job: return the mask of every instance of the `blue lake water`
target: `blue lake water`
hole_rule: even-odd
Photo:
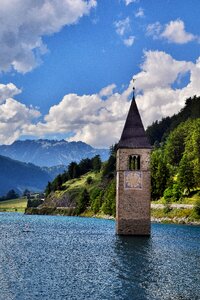
[[[152,224],[152,234],[150,238],[138,237],[120,237],[115,235],[115,222],[110,220],[73,217],[45,216],[31,216],[14,213],[0,213],[0,300],[46,299],[50,300],[65,299],[130,299],[137,300],[154,299],[193,300],[200,299],[200,227],[196,226]]]

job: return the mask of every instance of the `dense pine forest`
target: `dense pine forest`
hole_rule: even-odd
[[[147,134],[151,143],[154,147],[152,152],[151,159],[152,189],[152,200],[158,199],[163,196],[167,199],[172,199],[177,201],[183,194],[189,194],[194,189],[200,187],[200,97],[193,96],[195,97],[187,99],[184,108],[177,114],[171,117],[164,118],[159,123],[157,121],[147,128]]]
[[[168,117],[164,118],[160,121],[155,121],[151,126],[147,127],[146,133],[147,133],[151,145],[158,144],[162,142],[165,142],[171,131],[173,131],[179,124],[188,120],[189,119],[195,119],[200,118],[200,97],[193,96],[195,97],[191,98],[188,98],[185,103],[185,105],[181,111],[171,117]]]
[[[166,202],[171,202],[178,201],[184,196],[194,192],[199,193],[200,185],[200,98],[196,96],[187,100],[183,109],[177,114],[171,117],[165,118],[158,122],[157,121],[148,127],[146,131],[153,148],[151,157],[152,200],[157,200],[163,197]],[[57,176],[46,188],[46,200],[40,213],[52,213],[55,208],[68,208],[67,214],[78,215],[83,213],[90,215],[100,212],[111,215],[115,215],[115,190],[116,182],[115,178],[116,158],[116,151],[117,145],[111,147],[109,160],[103,163],[98,155],[91,159],[83,159],[79,164],[75,162],[71,162],[66,172]]]
[[[164,195],[165,198],[172,198],[177,201],[183,194],[189,194],[194,189],[200,187],[200,118],[196,119],[190,119],[184,122],[182,122],[173,130],[171,132],[164,143],[159,146],[155,146],[151,156],[152,191],[152,199],[158,199]]]

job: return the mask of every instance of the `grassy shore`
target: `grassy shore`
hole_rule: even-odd
[[[162,223],[187,224],[200,225],[200,216],[198,216],[192,207],[190,208],[182,208],[184,207],[179,208],[178,206],[175,208],[166,207],[162,208],[152,208],[151,211],[151,222]],[[31,208],[27,209],[26,213],[28,214],[49,215],[72,216],[74,215],[73,209],[67,208],[63,208],[59,207],[61,208]],[[84,217],[100,218],[114,220],[116,219],[113,216],[107,215],[102,212],[98,212],[96,215],[91,209],[87,209],[87,210],[79,216]]]
[[[197,202],[200,203],[200,190],[198,189],[193,191],[192,191],[188,197],[188,195],[182,196],[182,198],[177,201],[173,202],[167,201],[163,198],[157,201],[152,201],[151,217],[152,221],[161,223],[165,223],[188,224],[196,224],[200,225],[200,216],[195,209]]]
[[[164,203],[160,201],[158,202],[152,202],[154,205],[151,211],[151,218],[152,222],[163,223],[189,224],[200,224],[200,216],[197,215],[193,207],[187,208],[189,207],[179,207],[180,203],[174,202],[178,206],[175,208],[173,208],[169,205],[161,207],[154,204],[159,204]],[[23,198],[18,199],[10,200],[0,202],[0,212],[19,212],[24,213],[27,205],[27,199]],[[67,208],[63,208],[49,208],[43,209],[31,208],[27,210],[27,213],[33,214],[62,215],[73,215],[73,211]],[[115,220],[113,216],[106,215],[101,212],[94,214],[93,210],[88,209],[83,213],[79,216],[86,217],[91,217],[109,219]],[[184,202],[189,203],[194,203],[194,198],[192,200]],[[196,196],[195,199],[196,201]]]
[[[18,198],[20,199],[16,199],[3,201],[0,202],[0,212],[19,212],[24,213],[27,205],[27,199],[25,198]]]
[[[185,224],[191,224],[200,225],[200,218],[194,210],[193,208],[174,208],[166,207],[162,209],[159,209],[161,208],[155,209],[156,208],[151,209],[151,219],[153,222],[162,223],[166,223]]]

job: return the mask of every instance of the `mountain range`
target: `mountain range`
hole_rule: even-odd
[[[6,156],[11,158],[17,160],[28,163],[31,163],[41,167],[50,167],[60,165],[66,166],[72,161],[80,162],[79,161],[84,158],[91,158],[96,155],[100,155],[101,159],[104,161],[108,159],[109,151],[108,149],[96,149],[89,145],[80,141],[78,142],[68,142],[64,140],[56,140],[40,139],[38,140],[19,140],[10,145],[0,145],[0,155]]]
[[[58,174],[63,173],[69,163],[73,161],[79,162],[82,158],[91,158],[99,154],[104,162],[108,158],[109,150],[107,149],[96,149],[85,143],[81,142],[68,142],[64,140],[53,140],[41,139],[39,140],[34,140],[16,141],[10,145],[0,145],[0,196],[5,195],[10,189],[14,189],[17,193],[21,194],[26,189],[33,191],[43,191],[48,182],[53,180]]]

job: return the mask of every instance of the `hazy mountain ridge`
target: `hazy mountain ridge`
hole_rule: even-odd
[[[23,141],[19,140],[10,145],[0,145],[0,155],[6,156],[16,160],[22,161],[28,163],[32,163],[39,166],[44,167],[50,167],[59,165],[63,165],[67,166],[72,160],[78,162],[84,158],[91,158],[98,154],[100,155],[102,160],[107,160],[109,153],[109,149],[96,149],[85,143],[81,142],[68,142],[64,140],[56,140],[41,139],[37,140],[27,140]]]
[[[63,165],[56,165],[58,166],[46,167],[39,167],[48,174],[49,174],[49,176],[53,179],[59,174],[64,172],[67,168],[67,166]]]
[[[25,163],[0,155],[0,196],[5,195],[10,189],[14,189],[16,192],[21,193],[26,189],[33,191],[42,191],[46,185],[52,178],[47,172],[41,169],[41,168],[30,163]]]

